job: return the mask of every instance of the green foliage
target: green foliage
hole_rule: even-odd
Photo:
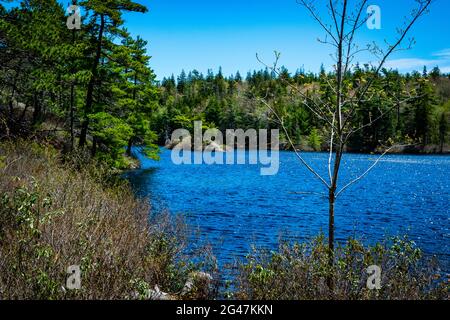
[[[147,42],[140,38],[133,39],[125,28],[122,16],[124,12],[147,12],[145,7],[132,1],[115,0],[101,1],[94,0],[78,1],[84,12],[82,30],[69,30],[66,25],[65,10],[57,0],[33,0],[21,3],[16,7],[0,11],[0,58],[2,62],[2,73],[0,77],[0,105],[0,126],[8,128],[9,135],[32,135],[36,132],[48,132],[49,139],[56,139],[55,143],[69,145],[70,150],[74,152],[77,136],[81,150],[90,146],[92,156],[110,160],[110,165],[122,167],[126,162],[121,155],[127,153],[129,157],[133,146],[143,147],[152,158],[158,159],[158,152],[155,139],[153,113],[157,111],[159,91],[155,84],[155,77],[149,65],[150,58],[146,50]]]
[[[315,128],[313,128],[309,136],[309,145],[316,151],[320,151],[321,149],[321,144],[322,142],[321,137],[318,130]]]
[[[96,142],[108,147],[108,152],[100,152],[99,157],[103,160],[111,164],[115,167],[121,168],[125,162],[123,158],[124,150],[124,146],[126,146],[133,135],[133,129],[124,121],[109,114],[104,112],[89,115],[92,127],[92,134]]]
[[[320,120],[304,104],[304,100],[299,92],[316,101],[325,113],[329,112],[322,104],[335,102],[334,94],[329,85],[335,82],[335,74],[322,71],[318,74],[298,70],[293,74],[281,67],[279,76],[267,69],[250,73],[244,79],[238,74],[225,77],[220,68],[216,74],[211,70],[205,75],[195,70],[164,79],[158,84],[151,68],[146,41],[139,37],[133,38],[126,28],[122,15],[127,12],[146,12],[146,7],[130,0],[86,0],[77,2],[85,12],[82,29],[74,31],[67,28],[64,7],[56,0],[34,0],[23,2],[15,7],[0,10],[0,57],[3,68],[0,77],[0,127],[10,135],[30,135],[47,132],[47,136],[74,152],[77,142],[82,149],[90,147],[93,157],[109,158],[111,165],[125,166],[121,152],[131,156],[133,147],[141,147],[150,158],[158,159],[158,145],[165,144],[174,130],[180,128],[192,129],[193,121],[202,119],[205,128],[230,129],[269,129],[278,127],[276,119],[257,98],[265,97],[284,122],[288,134],[298,145],[305,141],[317,150],[321,150],[317,132],[328,135],[327,124]],[[367,93],[372,99],[361,101],[350,120],[350,128],[364,127],[350,137],[348,150],[371,152],[391,139],[396,141],[438,145],[444,150],[448,140],[447,128],[449,118],[439,110],[450,100],[450,80],[436,68],[429,72],[402,75],[393,70],[382,70]],[[348,95],[373,77],[374,69],[358,65],[347,73],[343,82],[344,94]],[[415,97],[398,104],[404,96]],[[382,117],[370,126],[365,126],[377,117]],[[343,111],[348,114],[350,106],[346,104]],[[106,127],[104,122],[110,120],[112,125]],[[117,128],[127,128],[122,134]]]
[[[43,196],[37,181],[32,178],[31,187],[24,185],[16,188],[11,194],[5,192],[1,196],[2,208],[0,218],[0,244],[6,241],[10,241],[10,237],[17,238],[19,248],[18,255],[14,257],[16,262],[10,266],[16,271],[18,277],[17,281],[22,281],[28,285],[34,293],[36,299],[56,299],[60,286],[58,279],[53,278],[48,274],[52,272],[53,262],[55,258],[55,252],[51,246],[40,241],[44,229],[56,218],[65,213],[60,210],[49,210],[53,204],[50,195]],[[20,178],[16,180],[20,184]]]
[[[321,235],[309,243],[297,244],[281,243],[278,251],[271,251],[254,249],[240,265],[236,283],[237,291],[237,298],[243,299],[270,300],[306,300],[329,299],[361,300],[390,299],[448,299],[448,284],[444,278],[438,276],[438,268],[431,262],[425,260],[420,250],[406,237],[390,239],[384,243],[367,247],[358,241],[350,238],[344,246],[340,246],[335,253],[335,263],[331,269],[328,260],[328,248],[325,237]],[[368,276],[366,271],[368,267],[376,264],[382,269],[381,290],[369,290],[366,285]],[[334,280],[334,289],[331,293],[325,281],[331,276]]]
[[[297,144],[302,145],[302,136],[316,151],[323,151],[319,133],[327,133],[327,124],[317,118],[304,104],[302,98],[291,85],[322,104],[327,103],[334,103],[335,98],[329,84],[336,80],[334,73],[307,74],[300,70],[293,76],[284,68],[278,77],[267,70],[249,73],[245,80],[236,81],[234,75],[226,78],[219,71],[216,75],[211,71],[205,76],[197,71],[180,74],[177,83],[173,77],[164,79],[161,83],[161,108],[157,117],[157,131],[160,143],[164,143],[172,130],[182,127],[191,130],[193,120],[201,119],[221,130],[242,128],[267,129],[278,127],[277,120],[264,105],[257,102],[257,97],[265,97],[283,121],[288,134]],[[424,144],[437,143],[439,122],[447,121],[432,115],[439,111],[438,99],[447,102],[450,97],[446,97],[446,88],[450,88],[450,84],[443,76],[429,75],[401,75],[397,71],[383,70],[382,74],[376,78],[367,95],[373,99],[363,100],[355,109],[355,115],[350,120],[350,128],[364,127],[352,135],[348,143],[349,150],[371,152],[393,140],[400,143],[420,143]],[[373,77],[373,71],[368,66],[358,67],[348,73],[344,81],[344,89],[347,95]],[[350,112],[348,105],[344,105],[344,113]],[[370,127],[366,125],[378,118]],[[444,135],[445,144],[449,138]],[[405,95],[414,98],[404,99]],[[400,104],[396,101],[406,100]]]
[[[434,91],[432,86],[428,79],[418,79],[417,82],[416,92],[417,96],[412,105],[414,109],[414,129],[415,131],[413,136],[424,144],[428,144],[430,139],[431,116],[432,114],[433,106],[436,100],[434,96]]]
[[[124,121],[109,114],[104,112],[100,112],[89,116],[93,123],[93,127],[92,131],[94,136],[109,145],[113,147],[118,148],[123,147],[127,142],[129,138],[133,135],[133,131],[131,127]]]

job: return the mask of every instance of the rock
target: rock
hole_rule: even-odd
[[[214,150],[216,152],[223,153],[227,152],[232,151],[232,148],[231,148],[226,145],[220,145],[214,141],[210,142],[209,142],[204,146],[203,150],[209,151],[213,151]]]
[[[190,274],[181,292],[181,296],[186,296],[197,295],[200,293],[204,296],[208,296],[212,292],[212,288],[213,278],[210,274],[203,272],[195,272]]]
[[[166,143],[165,147],[170,150],[174,149],[177,146],[182,148],[183,149],[197,151],[210,151],[215,150],[215,152],[219,152],[222,153],[231,151],[234,150],[226,145],[219,145],[217,142],[213,141],[204,141],[201,147],[196,149],[192,142],[192,141],[191,137],[187,136],[182,139],[177,139],[170,141],[166,141]]]
[[[175,298],[169,294],[161,291],[157,284],[156,286],[155,284],[154,290],[150,289],[149,291],[148,289],[148,299],[151,300],[156,300],[160,301],[165,300],[175,300]]]
[[[187,136],[181,139],[176,139],[169,141],[166,142],[166,146],[165,147],[170,150],[181,144],[181,146],[180,147],[184,149],[188,149],[188,150],[192,148],[191,137],[189,136]]]

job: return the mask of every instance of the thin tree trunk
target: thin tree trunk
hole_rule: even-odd
[[[9,116],[7,121],[8,123],[8,127],[13,127],[13,132],[15,129],[14,130],[15,124],[14,118],[15,120],[14,111],[14,98],[16,90],[17,80],[19,71],[16,71],[16,72],[12,86],[11,95],[10,94],[9,105]]]
[[[70,147],[71,145],[71,151],[73,151],[74,147],[74,139],[75,141],[74,132],[74,85],[72,82],[71,86],[70,101],[70,136],[71,142]]]
[[[328,199],[329,201],[329,205],[328,228],[328,265],[330,269],[329,271],[329,275],[327,278],[327,286],[330,291],[330,295],[332,295],[334,288],[334,279],[332,274],[333,270],[334,262],[334,206],[336,199],[334,192],[330,190]]]
[[[89,124],[89,116],[92,112],[93,100],[94,87],[97,80],[98,71],[98,67],[101,57],[101,52],[102,46],[103,36],[105,25],[105,18],[103,14],[100,14],[101,22],[99,32],[99,36],[97,46],[96,54],[93,65],[92,70],[92,76],[89,82],[88,87],[85,106],[84,115],[84,119],[82,125],[79,143],[80,147],[85,146],[87,139],[87,135]]]
[[[335,196],[334,192],[330,189],[329,196],[329,248],[330,252],[334,252],[334,222],[335,202]]]
[[[20,123],[22,123],[24,121],[28,107],[28,103],[26,104],[25,105],[24,110],[22,112],[20,117],[20,121],[19,119]]]
[[[334,244],[335,222],[335,209],[336,193],[340,167],[341,162],[344,148],[344,145],[340,142],[336,151],[336,156],[334,165],[332,181],[331,185],[329,189],[329,219],[328,242],[328,261],[330,272],[333,270],[334,264]],[[327,279],[327,284],[331,294],[334,290],[334,279],[331,273]]]
[[[131,137],[128,142],[128,144],[126,154],[129,156],[131,156],[132,150],[133,140]]]
[[[347,10],[347,0],[344,0],[342,18],[339,33],[339,41],[337,49],[337,74],[336,79],[337,83],[336,94],[336,108],[337,130],[337,136],[342,139],[342,86],[344,74],[343,73],[343,45],[344,37],[345,21]],[[329,266],[331,271],[334,265],[334,221],[335,201],[335,197],[339,175],[339,171],[342,157],[343,148],[343,144],[341,140],[337,149],[331,185],[329,189],[329,242],[328,246],[329,252]],[[334,279],[330,276],[327,280],[330,291],[333,291],[334,285],[333,286]]]
[[[95,157],[97,152],[97,139],[94,135],[93,139],[91,153],[92,157]]]
[[[75,86],[74,79],[72,79],[70,87],[70,109],[69,113],[70,121],[70,150],[73,151],[74,149],[75,138],[74,129],[74,113],[75,95],[74,97],[75,91]],[[75,45],[76,37],[75,29],[73,30],[72,31],[72,44]],[[74,67],[72,64],[71,72],[72,76],[73,76],[75,72]],[[73,1],[73,4],[76,5],[78,1]]]
[[[13,104],[15,92],[16,84],[17,81],[17,77],[15,77],[13,84],[11,93],[9,101],[9,105],[10,117],[13,118],[14,109],[13,108]]]
[[[38,123],[41,118],[42,108],[42,106],[40,102],[39,95],[40,94],[36,93],[34,95],[34,104],[33,121],[32,119],[33,125],[36,125]]]

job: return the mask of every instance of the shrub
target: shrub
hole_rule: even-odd
[[[191,257],[185,255],[187,232],[183,221],[163,214],[149,218],[150,209],[146,200],[136,200],[127,184],[121,181],[105,167],[87,163],[76,166],[74,162],[61,163],[59,153],[50,147],[42,147],[35,143],[22,142],[18,143],[4,143],[0,145],[0,154],[3,160],[0,169],[0,299],[122,299],[145,298],[147,290],[156,286],[176,297],[182,289],[190,274],[205,265],[190,263]],[[67,267],[78,264],[81,269],[81,290],[66,289]],[[100,184],[102,177],[109,177],[110,184]]]
[[[355,300],[390,299],[448,299],[448,282],[436,273],[438,269],[431,263],[425,261],[420,250],[415,247],[414,243],[405,238],[394,238],[382,244],[366,247],[356,240],[348,240],[346,244],[336,249],[334,266],[330,268],[328,261],[328,248],[324,237],[320,236],[310,243],[304,244],[297,244],[281,243],[277,252],[258,249],[254,249],[253,253],[247,256],[246,260],[239,263],[236,286],[237,290],[236,295],[239,299],[288,300],[347,299]],[[381,290],[371,290],[367,288],[367,268],[372,265],[377,265],[382,269]],[[326,281],[330,276],[333,280],[334,289],[330,290]]]

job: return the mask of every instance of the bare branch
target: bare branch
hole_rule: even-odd
[[[319,119],[329,124],[330,125],[332,125],[332,122],[328,119],[326,115],[321,112],[321,108],[312,98],[308,97],[296,87],[284,79],[280,79],[282,81],[293,90],[297,92],[303,99],[302,104],[305,106]],[[274,64],[270,66],[260,59],[258,54],[256,54],[256,57],[259,62],[266,67],[276,74],[278,76],[280,76],[280,73],[277,68],[277,64],[279,57],[279,55],[276,51],[275,57],[276,55],[276,60]],[[315,108],[312,107],[307,101],[311,102],[314,106]]]
[[[315,9],[314,5],[314,1],[298,0],[297,1],[297,3],[303,6],[308,10],[311,15],[319,24],[325,31],[334,41],[337,45],[338,41],[333,33],[332,34],[331,28],[326,25],[319,16]]]
[[[343,192],[351,186],[356,183],[362,179],[375,168],[375,167],[386,154],[396,146],[392,146],[386,150],[385,150],[383,154],[381,154],[375,162],[361,175],[350,182],[346,185],[336,194],[336,198]]]
[[[355,110],[357,104],[358,105],[363,98],[374,82],[379,73],[390,56],[401,44],[412,27],[419,18],[427,12],[429,6],[433,0],[419,0],[417,1],[420,5],[419,8],[414,11],[413,17],[404,30],[399,30],[400,36],[394,44],[389,46],[388,50],[381,59],[379,64],[375,71],[373,76],[368,82],[359,95],[359,99],[351,110],[348,116],[344,122],[344,127],[348,124],[352,114]]]
[[[363,0],[360,5],[353,27],[352,27],[350,32],[345,36],[345,38],[349,37],[346,55],[346,61],[344,65],[344,75],[346,74],[349,69],[349,65],[352,59],[358,52],[352,54],[351,51],[354,38],[356,32],[362,24],[362,23],[358,26],[360,18],[368,0]],[[366,20],[367,22],[367,17]]]
[[[328,188],[330,187],[328,183],[307,163],[296,148],[286,128],[282,119],[274,109],[263,99],[259,99],[276,117],[281,125],[282,128],[287,138],[297,157],[304,166],[317,178]]]
[[[329,0],[329,7],[331,11],[332,15],[336,30],[336,33],[339,34],[339,29],[337,20],[335,7],[333,1],[335,0]]]

